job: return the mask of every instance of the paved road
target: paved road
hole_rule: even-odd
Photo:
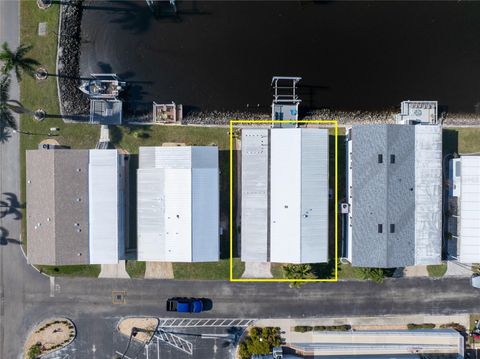
[[[17,300],[23,301],[24,318],[13,316],[7,319],[9,327],[14,329],[16,333],[23,333],[34,323],[51,316],[66,315],[76,322],[80,334],[69,358],[82,358],[90,356],[97,358],[108,358],[118,347],[118,339],[114,331],[115,323],[124,315],[139,315],[172,316],[165,312],[165,300],[170,296],[180,295],[209,297],[213,300],[213,309],[199,317],[233,317],[256,318],[286,317],[371,316],[390,314],[443,314],[480,312],[479,292],[470,287],[468,279],[458,279],[452,278],[439,280],[423,279],[391,279],[380,285],[370,282],[350,282],[311,284],[297,290],[290,289],[286,284],[252,284],[246,283],[139,280],[79,279],[56,279],[56,291],[51,295],[48,281],[39,281],[35,287],[27,286]],[[23,339],[23,335],[15,335],[6,344],[3,358],[14,358]],[[112,305],[112,291],[126,291],[126,305]],[[32,281],[30,275],[24,275],[24,280]],[[22,262],[17,265],[21,272]]]
[[[213,310],[200,315],[204,317],[236,317],[255,318],[288,317],[355,316],[414,313],[437,314],[480,312],[479,293],[471,288],[467,279],[445,279],[441,280],[419,279],[388,280],[382,285],[366,282],[323,283],[307,285],[299,290],[290,289],[286,284],[264,284],[232,283],[225,282],[87,279],[59,278],[54,283],[28,266],[17,243],[20,238],[20,222],[14,211],[0,219],[0,226],[7,238],[6,244],[0,246],[0,359],[19,358],[26,333],[36,323],[47,317],[62,315],[69,317],[77,324],[78,337],[69,351],[69,358],[111,358],[119,343],[114,327],[117,321],[124,315],[144,315],[167,316],[164,303],[167,297],[178,295],[210,297],[214,302]],[[6,201],[8,197],[5,193],[11,193],[19,199],[19,150],[18,137],[14,134],[8,142],[0,145],[0,200]],[[0,1],[0,42],[7,41],[15,48],[18,43],[18,5],[18,1]],[[126,291],[126,303],[121,305],[112,304],[112,291]],[[13,82],[11,97],[18,98],[18,86]]]

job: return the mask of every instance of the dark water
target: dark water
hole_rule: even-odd
[[[301,76],[303,106],[315,108],[375,110],[398,106],[403,99],[436,99],[452,112],[474,112],[480,101],[480,3],[468,2],[324,2],[305,1],[261,2],[178,2],[178,17],[161,16],[155,20],[144,1],[98,2],[86,2],[83,21],[82,72],[115,71],[134,83],[129,95],[138,102],[175,102],[203,109],[245,109],[247,104],[260,104],[267,108],[271,102],[270,80],[273,75]]]

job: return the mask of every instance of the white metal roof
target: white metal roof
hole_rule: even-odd
[[[480,156],[461,156],[461,169],[460,173],[461,181],[461,192],[459,200],[460,202],[460,220],[459,261],[466,263],[480,263]]]
[[[119,232],[119,226],[123,223],[123,219],[119,217],[119,177],[118,154],[117,150],[89,150],[89,242],[90,264],[110,264],[117,263],[119,259],[119,241],[123,241],[123,231]]]
[[[242,221],[241,234],[241,257],[243,261],[252,262],[268,262],[268,184],[269,180],[268,176],[269,168],[269,129],[242,129],[242,159],[241,182],[242,195],[241,216]]]
[[[293,129],[272,129],[271,134],[271,203],[270,229],[271,237],[271,261],[285,263],[299,263],[301,260],[301,220],[300,216],[301,210],[301,167],[302,163],[301,158],[302,153],[301,142],[301,130]]]
[[[441,126],[431,125],[419,125],[415,127],[415,247],[415,264],[420,265],[435,264],[439,264],[441,260],[442,226],[442,130]]]
[[[218,167],[218,147],[140,147],[140,167],[138,171],[138,260],[184,262],[207,261],[217,261],[219,257],[219,190]]]
[[[328,261],[328,129],[287,129],[271,129],[270,208],[270,258],[271,262],[292,263],[315,263]]]

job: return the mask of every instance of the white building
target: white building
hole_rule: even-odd
[[[117,150],[89,150],[89,169],[88,173],[89,187],[89,242],[90,264],[114,264],[123,258],[125,250],[124,225],[125,210],[124,193],[124,165],[123,156],[119,155]]]
[[[419,265],[441,264],[442,232],[442,128],[436,125],[420,125],[372,124],[370,125],[355,125],[347,131],[347,198],[346,257],[353,266],[381,268],[392,268]]]
[[[138,260],[149,261],[188,262],[219,261],[219,184],[218,147],[140,147],[139,154],[138,185]]]
[[[407,101],[401,101],[401,112],[397,114],[395,119],[397,124],[438,124],[438,101],[413,101],[409,100]]]
[[[453,329],[433,329],[431,330],[404,330],[384,331],[380,330],[364,331],[352,331],[340,332],[323,331],[313,332],[306,342],[290,342],[288,346],[307,356],[333,358],[440,358],[464,358],[464,339],[462,335]]]
[[[29,243],[28,258],[30,264],[53,265],[103,264],[115,264],[125,258],[125,242],[124,233],[125,203],[124,199],[125,183],[125,170],[124,157],[116,150],[75,150],[65,149],[45,150],[30,150],[26,152],[27,202],[27,234]]]
[[[480,263],[480,156],[471,156],[465,155],[450,161],[450,178],[451,184],[450,191],[450,195],[457,198],[456,225],[457,252],[458,261],[465,263]]]
[[[275,128],[271,129],[242,129],[242,207],[241,255],[242,261],[251,262],[304,263],[319,263],[328,261],[328,165],[329,161],[328,146],[328,130],[309,128]]]

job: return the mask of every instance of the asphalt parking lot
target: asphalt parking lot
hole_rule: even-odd
[[[156,335],[148,346],[144,347],[138,343],[133,343],[128,350],[124,359],[149,359],[153,358],[172,359],[202,358],[209,359],[219,359],[234,358],[235,348],[235,334],[238,331],[232,331],[231,328],[169,328],[168,333],[176,336],[178,340],[183,340],[191,344],[191,346],[183,342],[184,350],[177,348],[173,342],[170,344],[162,340]],[[115,354],[122,355],[128,343],[128,338],[120,335],[116,340]],[[187,350],[191,347],[191,351]]]
[[[221,359],[234,358],[235,347],[244,331],[242,327],[201,327],[179,328],[164,328],[146,347],[133,340],[126,352],[129,338],[119,333],[116,328],[122,317],[110,317],[92,326],[93,317],[86,317],[75,321],[77,329],[77,338],[67,347],[44,357],[46,359],[82,359],[87,358],[103,359],[122,358],[123,353],[126,359],[185,359],[190,358]]]

